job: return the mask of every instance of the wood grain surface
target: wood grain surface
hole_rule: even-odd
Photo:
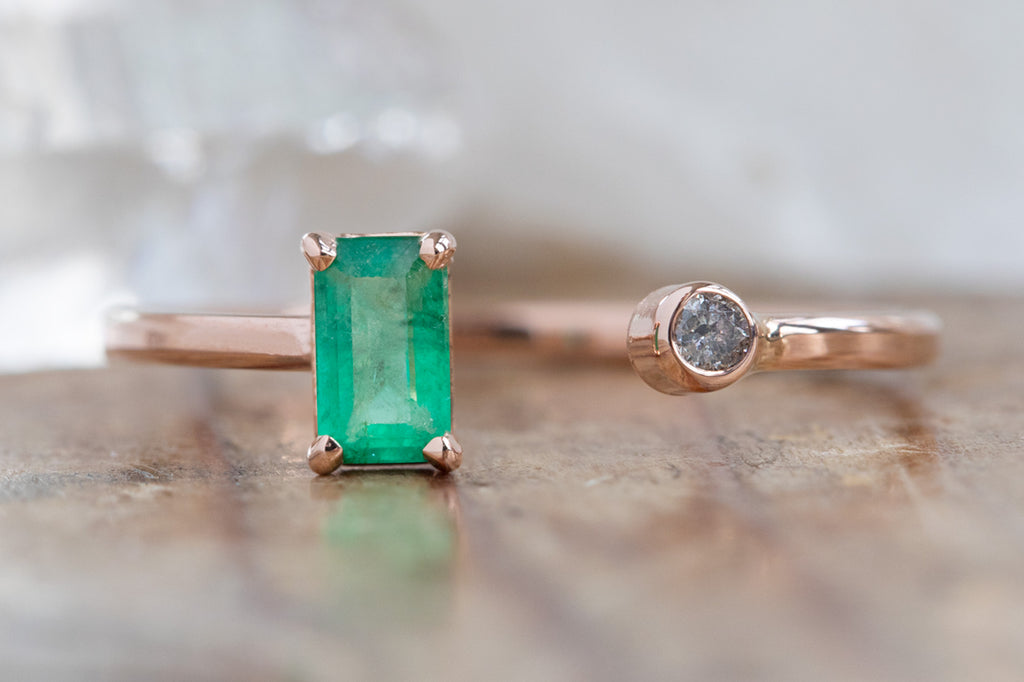
[[[456,357],[456,421],[466,453],[464,467],[447,479],[425,471],[356,472],[316,479],[303,462],[312,427],[309,375],[123,366],[105,370],[0,377],[0,676],[4,679],[149,679],[988,680],[1024,680],[1024,351],[1020,340],[1024,304],[993,301],[930,301],[948,325],[939,364],[908,372],[792,373],[751,377],[718,394],[673,399],[649,390],[624,363],[593,366],[521,357]]]

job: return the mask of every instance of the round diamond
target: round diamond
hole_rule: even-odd
[[[735,302],[717,293],[697,293],[687,299],[677,317],[671,334],[677,351],[686,364],[704,371],[725,371],[733,368],[741,362],[752,346],[752,329],[741,307]]]

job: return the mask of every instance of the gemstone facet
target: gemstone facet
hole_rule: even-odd
[[[739,365],[752,346],[753,330],[742,308],[735,302],[721,294],[699,291],[686,299],[673,324],[672,339],[674,347],[680,358],[690,366],[703,371],[728,371]]]
[[[313,312],[318,434],[332,436],[343,448],[345,464],[410,464],[426,462],[422,449],[434,438],[443,436],[451,430],[450,328],[447,268],[432,270],[420,259],[420,237],[416,235],[339,236],[334,261],[322,271],[313,271]]]

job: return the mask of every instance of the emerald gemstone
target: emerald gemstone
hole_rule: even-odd
[[[426,462],[422,450],[432,438],[451,432],[450,326],[447,267],[431,271],[419,257],[420,237],[412,235],[339,236],[335,260],[325,270],[313,273],[313,311],[318,434],[332,436],[343,448],[344,464],[409,464]]]

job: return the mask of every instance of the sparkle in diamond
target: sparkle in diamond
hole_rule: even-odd
[[[672,332],[673,341],[677,351],[687,364],[704,371],[725,371],[738,366],[752,346],[752,330],[742,310],[736,303],[717,293],[698,293],[688,298],[678,316]]]

